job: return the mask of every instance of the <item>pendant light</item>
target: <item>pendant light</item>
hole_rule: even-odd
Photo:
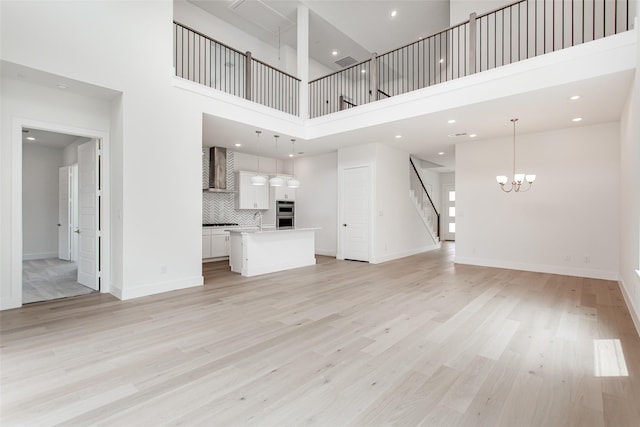
[[[276,169],[275,176],[270,179],[269,182],[270,186],[275,187],[280,187],[284,185],[284,179],[279,176],[278,175],[278,141],[279,135],[274,135],[275,140],[276,152]]]
[[[531,187],[537,176],[533,174],[516,173],[515,162],[516,157],[515,134],[515,128],[517,120],[519,119],[515,118],[510,120],[513,124],[513,175],[511,185],[508,189],[504,187],[508,181],[508,177],[503,175],[496,176],[496,180],[500,186],[503,191],[508,193],[512,191],[517,192],[524,192],[528,191]],[[526,189],[521,187],[525,180],[529,185]]]
[[[266,177],[260,174],[260,137],[261,131],[256,129],[257,139],[257,174],[251,177],[251,185],[261,186],[265,185],[267,181]]]
[[[292,159],[292,178],[290,178],[287,182],[287,187],[290,188],[298,188],[300,185],[300,181],[295,178],[295,160],[293,159],[294,153],[295,152],[294,147],[295,139],[291,139],[292,147],[291,155],[290,156]]]

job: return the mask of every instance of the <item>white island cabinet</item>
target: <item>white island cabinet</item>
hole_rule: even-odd
[[[282,230],[230,229],[230,254],[229,261],[232,272],[240,273],[244,276],[248,277],[307,266],[315,264],[315,231],[319,228],[299,228]]]

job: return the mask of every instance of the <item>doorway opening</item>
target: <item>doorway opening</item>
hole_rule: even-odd
[[[22,304],[89,294],[100,291],[99,267],[100,261],[100,139],[52,131],[22,126]]]

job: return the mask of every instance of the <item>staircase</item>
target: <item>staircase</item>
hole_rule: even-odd
[[[427,230],[436,244],[440,243],[440,217],[430,196],[428,193],[424,184],[412,159],[410,159],[410,183],[409,196],[415,207]]]

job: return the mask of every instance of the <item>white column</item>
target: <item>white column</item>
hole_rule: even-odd
[[[299,101],[299,109],[300,117],[304,119],[309,118],[309,29],[309,10],[307,6],[298,3],[297,12],[297,76],[300,80]]]

